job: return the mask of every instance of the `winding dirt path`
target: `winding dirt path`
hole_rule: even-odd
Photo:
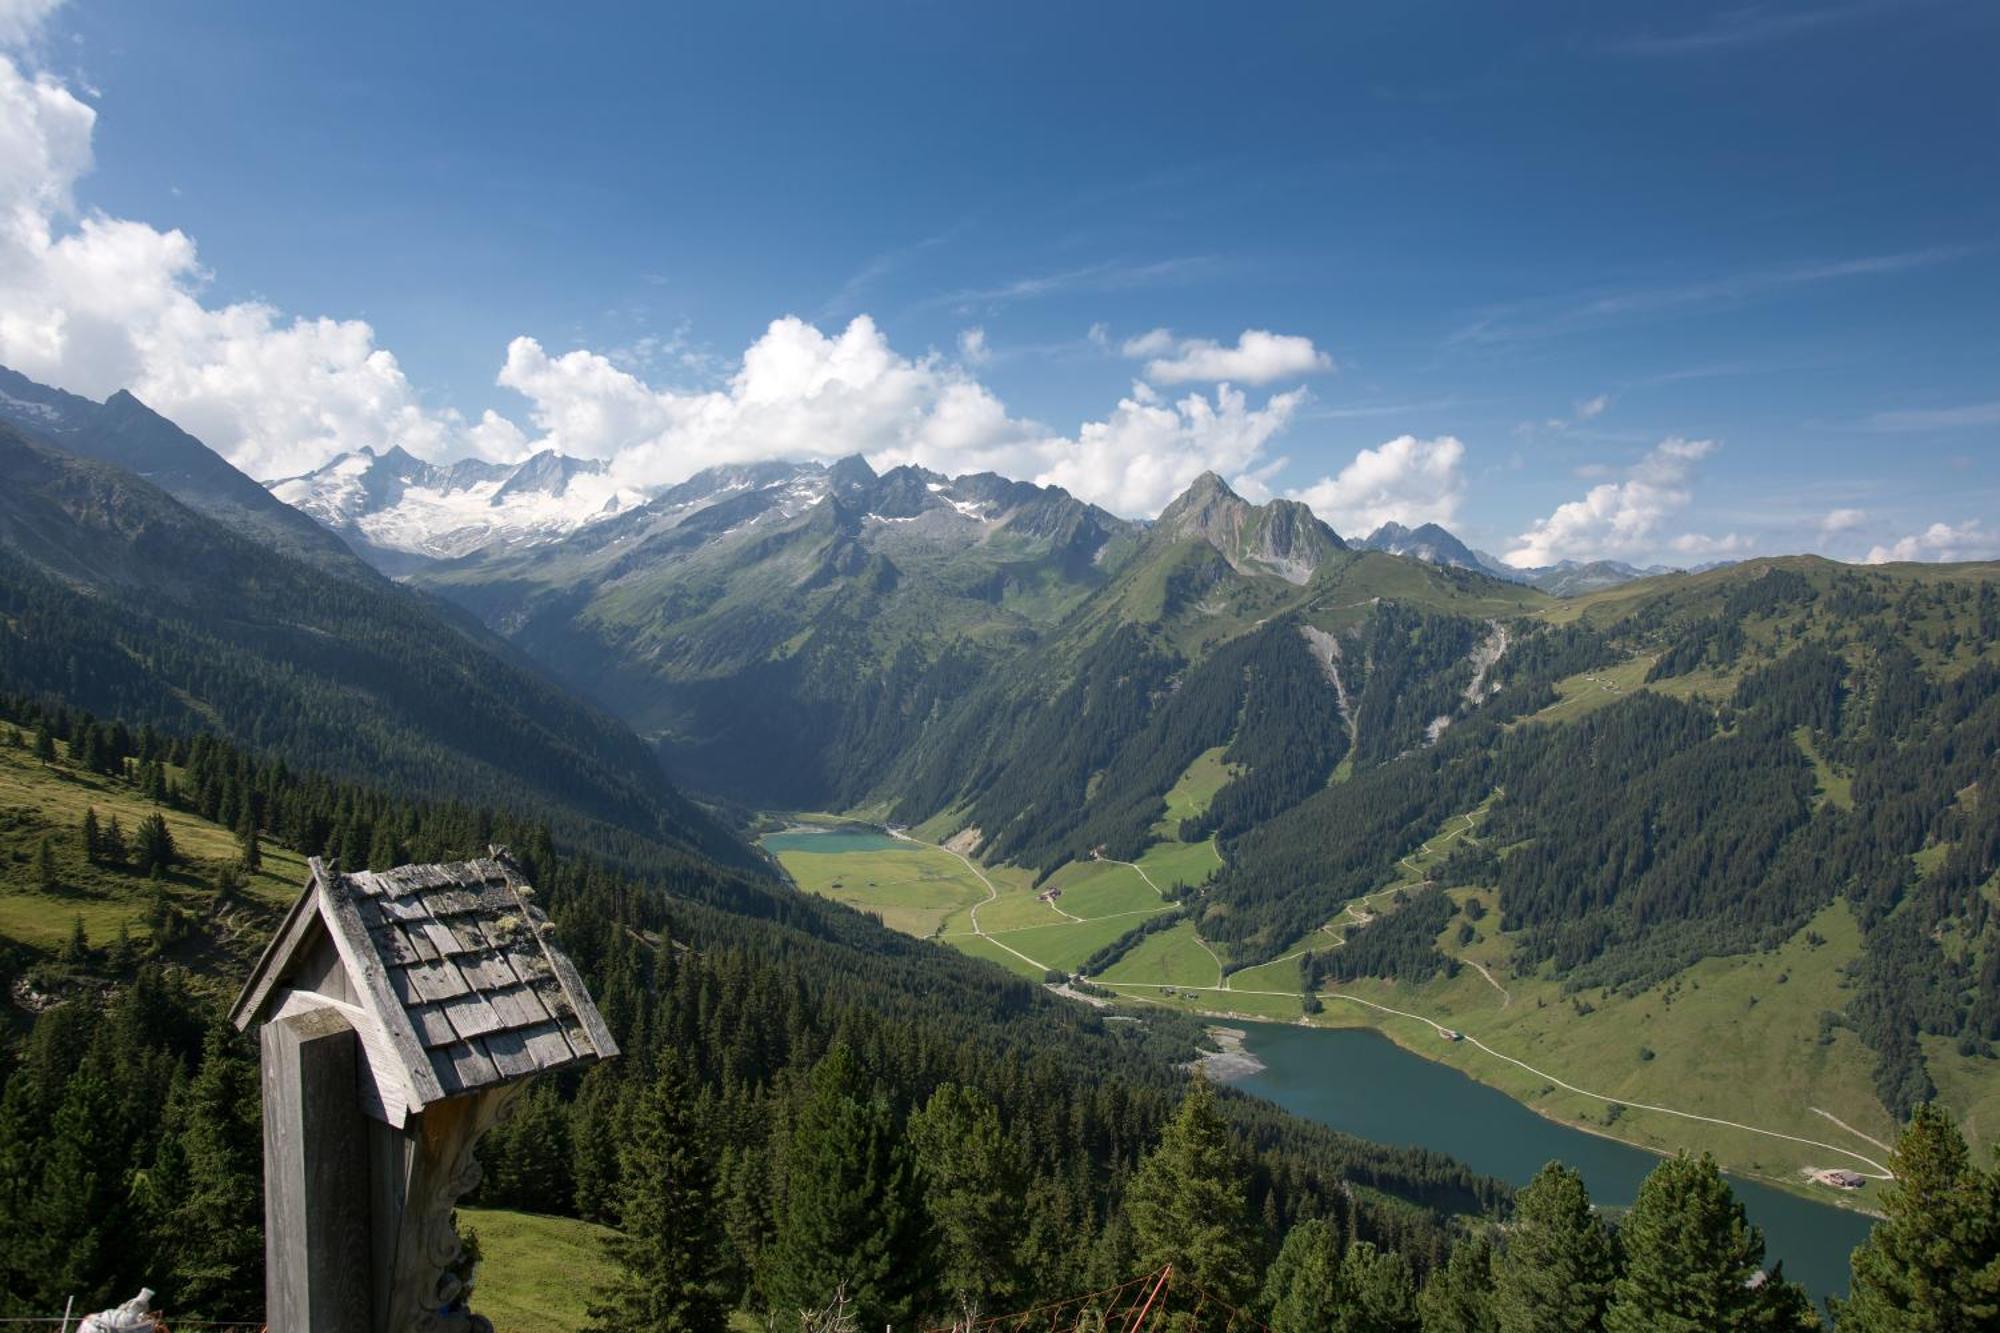
[[[1478,972],[1502,997],[1502,1009],[1507,1008],[1511,1003],[1511,993],[1496,980],[1482,964],[1467,958],[1459,958],[1458,961]]]
[[[1861,1131],[1848,1124],[1824,1109],[1808,1106],[1808,1110],[1828,1120],[1850,1134],[1885,1151],[1895,1151],[1891,1145]]]
[[[939,844],[926,842],[897,829],[892,828],[888,830],[892,837],[945,852],[961,861],[986,889],[987,897],[968,909],[973,935],[987,941],[1033,967],[1048,972],[1054,970],[983,930],[979,923],[978,914],[980,908],[998,899],[999,891],[978,866],[963,854]]]
[[[1584,1089],[1490,1047],[1469,1033],[1449,1028],[1423,1015],[1395,1009],[1357,996],[1328,991],[1319,993],[1320,999],[1338,999],[1427,1024],[1442,1037],[1456,1036],[1489,1056],[1515,1066],[1564,1090],[1601,1101],[1623,1105],[1629,1110],[1647,1111],[1703,1123],[1711,1124],[1826,1150],[1873,1168],[1868,1174],[1879,1180],[1895,1180],[1893,1174],[1881,1163],[1848,1149],[1824,1142],[1741,1123],[1664,1106],[1637,1102]]]

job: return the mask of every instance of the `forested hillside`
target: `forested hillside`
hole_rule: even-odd
[[[46,921],[54,930],[0,939],[0,981],[42,1011],[22,1042],[0,1052],[0,1286],[11,1309],[43,1309],[73,1291],[100,1302],[144,1280],[160,1286],[176,1311],[228,1318],[256,1309],[261,1293],[255,1067],[221,1010],[286,898],[276,867],[321,853],[356,867],[465,856],[500,838],[516,846],[627,1056],[579,1079],[546,1081],[488,1146],[483,1203],[637,1225],[628,1203],[655,1179],[647,1121],[673,1096],[713,1175],[718,1300],[764,1311],[814,1286],[848,1246],[897,1246],[895,1272],[865,1293],[871,1310],[944,1313],[956,1283],[983,1301],[1031,1302],[1129,1276],[1138,1258],[1124,1200],[1135,1168],[1173,1111],[1199,1030],[1181,1019],[1118,1023],[844,910],[686,860],[636,880],[583,857],[556,855],[544,823],[502,811],[404,798],[264,760],[210,736],[172,737],[11,696],[0,711],[0,783],[13,795],[1,841],[0,922]],[[1247,1227],[1272,1248],[1293,1219],[1321,1215],[1427,1271],[1457,1234],[1446,1216],[1501,1208],[1503,1191],[1432,1153],[1376,1148],[1232,1097],[1223,1102]],[[837,1236],[792,1204],[807,1184],[880,1169],[905,1181]],[[815,1118],[846,1104],[860,1125],[806,1135]],[[64,924],[86,908],[99,929]]]
[[[351,574],[299,560],[195,512],[127,471],[76,457],[0,424],[0,676],[11,688],[44,691],[74,706],[178,731],[212,727],[247,744],[323,770],[453,799],[545,801],[569,831],[607,850],[637,838],[743,860],[732,838],[670,788],[648,751],[617,721],[552,685],[510,649],[443,605],[384,580],[354,561]]]
[[[1052,597],[938,602],[939,574],[887,540],[874,481],[850,468],[845,487],[765,538],[718,544],[698,531],[741,528],[749,500],[726,500],[677,520],[685,554],[620,564],[533,603],[591,641],[547,659],[587,688],[616,673],[609,699],[673,754],[731,753],[724,789],[764,808],[866,809],[1044,877],[1094,855],[1134,861],[1163,841],[1212,842],[1222,867],[1182,910],[1231,969],[1307,954],[1305,979],[1354,975],[1358,957],[1324,957],[1344,905],[1403,880],[1406,859],[1451,822],[1476,813],[1481,833],[1433,875],[1452,889],[1492,893],[1508,970],[1633,995],[1702,959],[1773,948],[1837,900],[1851,905],[1863,944],[1830,1018],[1865,1038],[1883,1106],[1897,1118],[1931,1091],[1922,1044],[1945,1039],[1966,1058],[1986,1059],[2000,997],[1991,939],[1994,736],[2000,613],[1992,567],[1852,569],[1813,559],[1755,561],[1703,574],[1639,580],[1564,601],[1466,569],[1348,548],[1331,530],[1284,506],[1252,506],[1205,477],[1152,524],[1109,541],[1087,569],[1062,568]],[[468,564],[436,580],[533,652],[548,652],[543,633],[495,612],[493,571]],[[732,631],[711,642],[700,627],[608,632],[682,605],[725,606]],[[1204,761],[1219,777],[1194,814],[1169,817],[1167,795]],[[1421,947],[1406,923],[1393,976],[1422,956],[1443,971],[1449,950]],[[934,546],[952,570],[990,558],[977,538]],[[729,583],[704,573],[728,551]],[[764,763],[794,745],[803,762]]]

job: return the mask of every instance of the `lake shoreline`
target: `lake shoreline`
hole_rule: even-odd
[[[1292,1020],[1260,1019],[1239,1013],[1197,1009],[1189,1011],[1199,1017],[1290,1028],[1302,1027],[1324,1032],[1365,1031],[1376,1033],[1403,1051],[1436,1066],[1456,1072],[1508,1098],[1511,1102],[1555,1126],[1589,1135],[1663,1159],[1669,1158],[1678,1150],[1625,1138],[1602,1126],[1566,1119],[1548,1108],[1529,1103],[1499,1083],[1429,1053],[1430,1048],[1407,1040],[1384,1025],[1360,1015],[1354,1022],[1315,1023],[1307,1019]],[[1780,1189],[1799,1199],[1877,1221],[1885,1216],[1879,1209],[1856,1204],[1851,1197],[1813,1188],[1796,1180],[1724,1165],[1725,1174]],[[1253,1074],[1259,1070],[1245,1070],[1225,1078],[1211,1073],[1216,1080],[1230,1082]]]

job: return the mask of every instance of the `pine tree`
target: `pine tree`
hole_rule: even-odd
[[[1196,1075],[1175,1119],[1168,1124],[1156,1149],[1145,1159],[1126,1196],[1141,1262],[1148,1270],[1172,1263],[1177,1275],[1216,1299],[1233,1306],[1246,1306],[1254,1294],[1259,1268],[1256,1237],[1226,1126],[1216,1108],[1214,1092],[1206,1079]]]
[[[1931,1333],[2000,1326],[2000,1172],[1980,1170],[1972,1161],[1964,1139],[1947,1114],[1931,1102],[1917,1106],[1888,1163],[1897,1179],[1882,1201],[1885,1215],[1853,1255],[1851,1296],[1834,1307],[1839,1333]]]
[[[1418,1305],[1424,1333],[1499,1333],[1495,1306],[1492,1245],[1481,1235],[1463,1240],[1453,1247],[1447,1264],[1434,1270],[1421,1292]]]
[[[1342,1267],[1345,1247],[1339,1229],[1321,1218],[1298,1222],[1289,1230],[1266,1275],[1262,1299],[1271,1333],[1319,1333],[1332,1327],[1343,1302]]]
[[[1026,1170],[1017,1147],[1006,1137],[996,1108],[982,1093],[947,1083],[910,1119],[909,1138],[916,1154],[928,1213],[939,1241],[940,1284],[957,1302],[979,1309],[1001,1308],[1021,1290],[1015,1252],[1022,1235]]]
[[[815,1068],[783,1154],[783,1187],[774,1234],[760,1278],[773,1316],[784,1322],[798,1317],[801,1311],[823,1309],[843,1288],[867,1327],[911,1322],[920,1298],[933,1290],[925,1224],[914,1163],[904,1149],[886,1099],[869,1088],[859,1063],[845,1044],[836,1044]]]
[[[86,965],[91,959],[91,947],[82,915],[78,914],[73,918],[72,931],[61,952],[60,959],[65,965],[74,967]]]
[[[190,1314],[227,1319],[260,1308],[264,1293],[263,1254],[262,1151],[258,1068],[239,1048],[237,1036],[225,1021],[217,1020],[207,1028],[198,1072],[175,1100],[162,1150],[176,1159],[172,1173],[177,1179],[176,1197],[164,1201],[167,1258],[170,1263],[174,1309]]]
[[[262,862],[258,829],[248,802],[246,802],[236,830],[240,854],[240,863],[245,872],[255,872],[261,868]]]
[[[170,830],[161,814],[153,811],[141,820],[136,831],[136,859],[139,872],[157,877],[164,875],[176,862],[177,850]]]
[[[1761,1232],[1751,1225],[1710,1155],[1695,1158],[1683,1153],[1653,1169],[1641,1186],[1636,1203],[1621,1225],[1626,1267],[1617,1280],[1604,1324],[1608,1333],[1716,1333],[1787,1326],[1776,1322],[1788,1309],[1796,1313],[1800,1294],[1780,1277],[1759,1279],[1765,1248]]]
[[[102,835],[97,813],[93,805],[87,808],[81,823],[81,837],[86,859],[93,863],[98,861],[102,852]]]
[[[1517,1195],[1515,1223],[1495,1267],[1495,1306],[1500,1333],[1593,1333],[1600,1328],[1615,1274],[1615,1257],[1611,1238],[1592,1207],[1581,1175],[1558,1162],[1551,1162]]]
[[[680,1056],[670,1048],[661,1053],[654,1081],[638,1098],[629,1132],[620,1152],[622,1234],[606,1243],[608,1252],[620,1270],[605,1303],[591,1307],[592,1329],[599,1333],[644,1329],[672,1333],[714,1333],[728,1326],[728,1306],[720,1279],[722,1268],[711,1159],[701,1128],[694,1088]]]
[[[377,823],[374,829],[367,856],[367,867],[372,870],[391,870],[405,861],[405,854],[388,822],[384,820]]]
[[[54,764],[57,755],[55,739],[45,722],[37,727],[34,745],[35,758],[45,765]]]
[[[124,868],[129,853],[126,839],[118,816],[114,812],[103,830],[99,850],[99,857],[102,864],[115,868]]]
[[[1351,1244],[1342,1262],[1340,1280],[1344,1295],[1344,1308],[1328,1327],[1331,1333],[1419,1333],[1420,1323],[1417,1310],[1415,1280],[1407,1260],[1397,1252],[1381,1250],[1366,1241]]]
[[[617,1114],[620,1084],[613,1066],[601,1064],[586,1073],[572,1109],[570,1176],[574,1183],[574,1210],[582,1219],[615,1225],[617,1218]]]
[[[55,891],[61,887],[60,873],[55,857],[52,839],[46,835],[38,840],[35,857],[36,884],[45,892]]]

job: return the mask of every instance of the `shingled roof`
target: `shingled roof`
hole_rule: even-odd
[[[615,1056],[617,1048],[545,916],[531,901],[534,893],[503,848],[482,859],[373,872],[336,873],[315,857],[310,879],[238,999],[232,1015],[237,1027],[329,1004],[350,1012],[379,1093],[371,1110],[392,1124],[436,1101],[497,1086],[530,1075]]]

